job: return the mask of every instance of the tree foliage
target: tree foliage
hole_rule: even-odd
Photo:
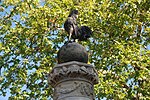
[[[0,82],[0,94],[4,96],[9,89],[11,95],[8,99],[24,99],[30,100],[31,98],[38,99],[47,99],[52,97],[52,88],[48,86],[47,79],[47,74],[52,68],[56,63],[56,55],[58,50],[66,40],[67,34],[63,29],[62,31],[64,21],[65,21],[71,9],[78,9],[80,13],[78,21],[79,25],[85,25],[90,26],[93,31],[93,35],[91,39],[85,42],[80,43],[85,46],[89,53],[89,62],[95,65],[98,71],[100,82],[95,87],[96,98],[100,99],[104,98],[109,99],[114,99],[118,100],[123,99],[131,99],[135,100],[144,99],[150,99],[150,52],[149,48],[150,40],[150,7],[149,9],[150,0],[5,0],[0,3],[0,67],[1,71]]]

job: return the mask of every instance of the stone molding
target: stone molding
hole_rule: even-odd
[[[69,62],[60,64],[58,64],[56,65],[49,74],[48,77],[48,82],[51,86],[55,88],[58,84],[64,81],[77,80],[87,81],[89,83],[93,84],[93,85],[98,83],[98,75],[93,65],[88,64],[80,62],[74,61]]]

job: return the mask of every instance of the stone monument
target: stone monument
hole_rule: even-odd
[[[57,55],[58,57],[58,64],[53,68],[49,74],[48,79],[49,84],[54,88],[53,100],[93,100],[95,99],[94,92],[94,85],[98,83],[98,75],[93,65],[87,64],[88,60],[88,54],[85,48],[81,45],[75,42],[69,42],[62,46]]]

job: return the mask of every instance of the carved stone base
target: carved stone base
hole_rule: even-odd
[[[61,64],[56,65],[52,70],[49,75],[48,80],[49,84],[54,88],[54,95],[53,99],[56,100],[94,100],[94,91],[93,86],[98,83],[98,75],[96,71],[92,65],[87,64],[79,62],[73,61],[71,62],[69,62]]]
[[[78,79],[71,79],[75,81],[68,81],[70,80],[62,82],[58,84],[55,88],[54,93],[54,100],[74,100],[72,99],[77,100],[86,100],[84,99],[88,100],[92,100],[94,99],[93,86],[92,84],[84,80]],[[78,99],[76,98],[77,96],[78,98]]]

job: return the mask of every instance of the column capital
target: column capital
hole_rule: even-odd
[[[74,61],[69,62],[56,65],[49,74],[48,79],[49,84],[54,88],[54,92],[53,99],[56,100],[94,100],[95,96],[94,95],[94,84],[97,84],[98,82],[98,75],[93,65],[88,64],[80,62]]]
[[[87,81],[94,85],[95,84],[99,83],[98,82],[98,75],[93,65],[88,64],[80,62],[74,61],[69,62],[60,64],[58,64],[56,65],[49,74],[48,81],[51,86],[54,87],[58,84],[63,81],[72,80],[82,80]]]

